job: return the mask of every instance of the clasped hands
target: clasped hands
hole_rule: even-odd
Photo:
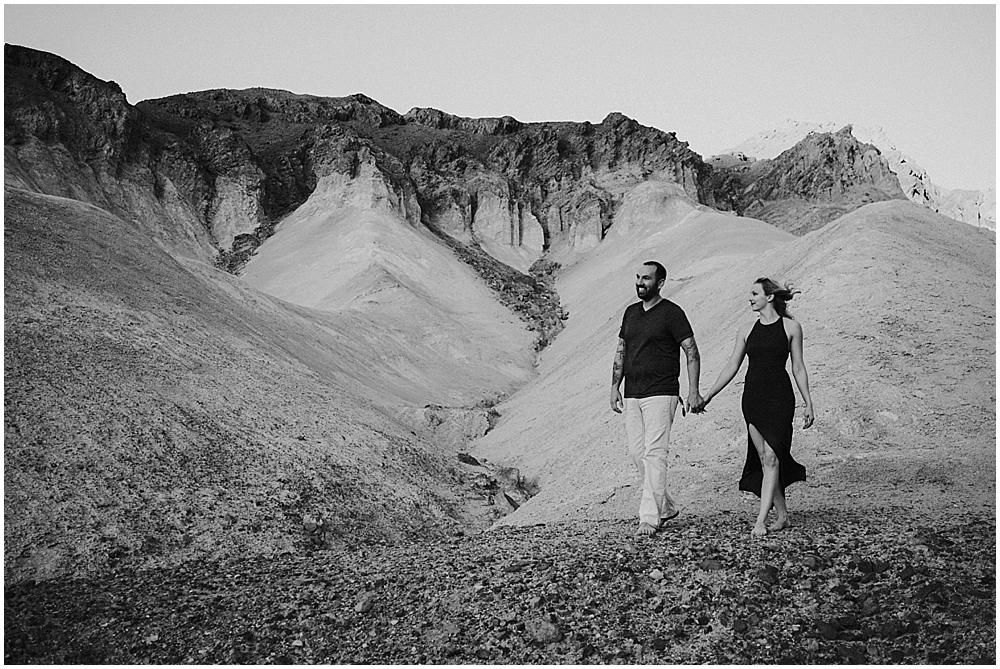
[[[709,401],[702,397],[700,393],[696,391],[686,399],[681,398],[680,401],[682,412],[682,416],[688,412],[696,414],[704,412]],[[623,408],[623,402],[622,395],[616,387],[611,394],[611,406],[613,411],[617,413],[621,413]]]
[[[688,412],[695,414],[703,413],[707,406],[709,400],[707,400],[701,396],[700,392],[695,391],[688,396],[687,400],[681,399],[682,415],[686,414]]]

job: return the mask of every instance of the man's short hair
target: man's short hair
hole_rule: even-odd
[[[667,277],[667,273],[665,267],[660,263],[656,261],[647,261],[643,263],[646,266],[653,266],[656,271],[654,278],[657,282],[665,281]]]

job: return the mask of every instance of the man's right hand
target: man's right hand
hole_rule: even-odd
[[[701,395],[699,391],[695,390],[688,394],[689,396],[687,402],[688,411],[694,414],[698,414],[703,412],[707,403]]]
[[[614,412],[621,413],[623,409],[623,402],[621,393],[618,388],[613,388],[611,396],[611,406]]]

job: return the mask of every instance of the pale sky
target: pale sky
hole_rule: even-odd
[[[617,110],[645,125],[672,132],[706,158],[788,119],[807,122],[850,121],[865,127],[881,126],[897,147],[923,167],[935,183],[948,188],[986,188],[996,183],[996,7],[992,4],[968,5],[476,5],[395,4],[391,5],[72,5],[4,5],[4,41],[58,54],[99,78],[118,82],[130,102],[213,88],[269,87],[325,97],[363,93],[402,114],[414,107],[432,107],[456,115],[474,117],[510,115],[524,122],[564,120],[597,122]]]

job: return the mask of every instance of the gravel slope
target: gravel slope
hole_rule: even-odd
[[[746,519],[735,513],[681,517],[653,539],[635,539],[627,521],[583,521],[497,530],[431,542],[395,545],[373,544],[264,561],[193,562],[172,570],[113,571],[92,579],[25,583],[5,591],[5,663],[263,663],[628,664],[995,663],[995,522],[975,517],[945,528],[912,523],[905,510],[870,515],[824,510],[800,514],[797,527],[759,542],[746,537]]]

